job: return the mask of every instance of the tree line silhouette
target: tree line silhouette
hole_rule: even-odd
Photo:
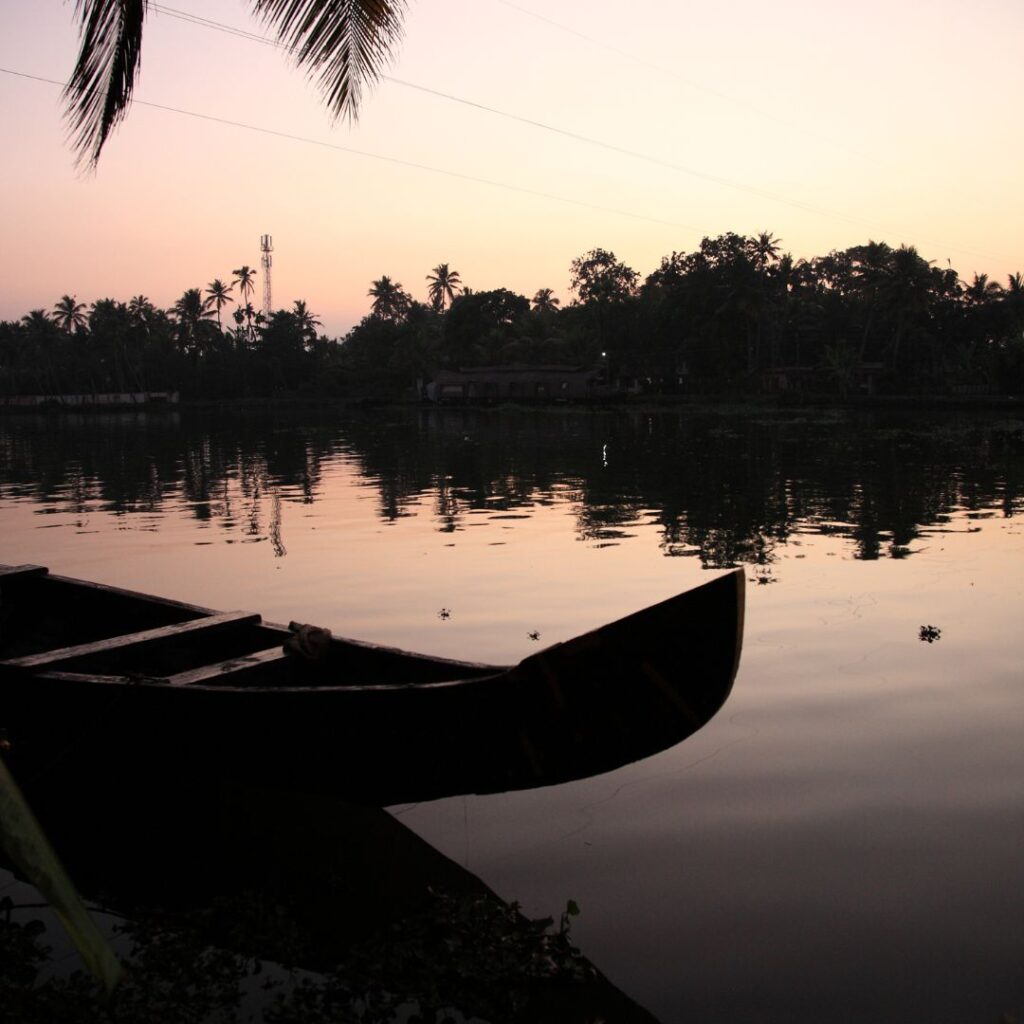
[[[190,288],[168,309],[160,309],[141,294],[125,302],[104,298],[87,305],[65,294],[51,311],[33,309],[17,322],[0,322],[0,395],[178,390],[190,398],[253,398],[275,396],[392,397],[415,394],[417,381],[429,380],[439,369],[519,363],[606,367],[610,377],[652,393],[746,393],[785,385],[843,396],[856,392],[870,369],[873,387],[891,393],[944,393],[961,389],[1007,394],[1024,391],[1024,277],[1010,274],[1004,286],[979,273],[968,283],[951,267],[936,268],[911,246],[871,242],[807,260],[796,260],[767,232],[751,237],[730,233],[702,240],[698,250],[666,256],[645,279],[606,249],[592,249],[570,263],[570,302],[562,307],[552,288],[539,289],[531,300],[507,288],[473,291],[446,262],[427,275],[427,299],[421,302],[386,274],[370,283],[371,310],[342,339],[320,334],[321,322],[302,299],[267,316],[252,306],[256,272],[245,265],[235,270],[230,285],[217,278],[204,289]]]

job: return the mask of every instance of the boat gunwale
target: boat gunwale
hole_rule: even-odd
[[[53,582],[87,590],[97,590],[109,595],[194,614],[194,620],[218,616],[224,613],[216,609],[107,584],[50,573],[44,566],[30,566],[43,571],[25,577],[42,584]],[[376,654],[401,656],[414,659],[425,665],[475,670],[484,675],[504,672],[514,667],[432,655],[364,640],[336,635],[331,632],[331,645],[345,646]],[[288,625],[260,620],[260,629],[279,633],[284,640],[295,634]],[[145,680],[136,683],[123,674],[107,676],[91,673],[65,673],[87,678],[106,679],[142,685]],[[96,644],[117,640],[131,634],[116,634],[96,640]],[[21,668],[12,663],[20,659],[0,659],[0,668]],[[406,686],[427,684],[374,684],[386,689],[393,685]],[[44,669],[31,673],[38,678],[50,674]],[[200,689],[208,684],[196,684],[183,688]],[[332,687],[317,686],[309,689],[324,690]],[[20,566],[0,566],[0,568],[24,568]],[[280,687],[295,690],[303,687]],[[237,687],[237,689],[254,689],[251,687]],[[218,690],[229,687],[210,687]],[[0,586],[4,579],[0,575]],[[348,686],[340,689],[352,689]]]
[[[173,676],[109,674],[26,668],[16,665],[16,659],[0,660],[0,670],[27,675],[35,679],[85,683],[129,689],[190,691],[200,693],[238,693],[275,695],[292,694],[350,694],[432,692],[504,682],[518,668],[529,662],[541,662],[546,655],[568,645],[582,645],[608,631],[677,603],[684,603],[706,585],[732,577],[736,588],[736,639],[729,691],[738,671],[742,650],[745,603],[745,575],[742,568],[735,568],[703,583],[526,656],[514,665],[498,665],[440,657],[362,640],[331,635],[331,646],[356,648],[370,653],[408,658],[425,666],[469,670],[474,674],[452,679],[389,683],[268,685],[219,683],[214,680],[174,685]],[[196,613],[195,619],[220,615],[217,610],[105,584],[47,573],[34,579],[101,591],[125,598]],[[277,633],[285,640],[295,634],[291,628],[279,623],[261,622],[261,629]],[[224,666],[236,661],[243,668],[246,654],[223,660]],[[277,649],[272,647],[250,652],[250,656]],[[231,670],[225,670],[225,676],[230,678]],[[105,638],[114,642],[118,636]]]

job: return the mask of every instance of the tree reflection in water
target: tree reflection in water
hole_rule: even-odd
[[[1021,421],[982,415],[678,410],[632,411],[395,408],[334,415],[292,411],[272,413],[9,417],[0,422],[0,481],[7,497],[34,500],[46,511],[73,512],[84,529],[91,511],[146,515],[140,528],[158,529],[160,515],[173,507],[249,542],[269,541],[278,557],[287,554],[281,528],[283,503],[315,504],[324,494],[325,478],[342,464],[376,489],[376,514],[387,523],[412,515],[432,515],[439,531],[457,532],[477,513],[529,515],[536,506],[563,506],[573,515],[579,540],[600,545],[621,543],[638,527],[656,525],[665,555],[697,558],[709,569],[751,563],[768,579],[777,546],[807,533],[848,537],[855,558],[907,557],[924,527],[941,527],[954,509],[995,510],[1008,517],[1020,508],[1024,431]]]

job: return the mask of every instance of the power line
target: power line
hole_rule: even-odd
[[[159,14],[163,14],[169,17],[192,23],[200,27],[204,27],[219,31],[245,39],[278,48],[290,53],[295,52],[297,48],[251,31],[233,26],[161,4],[156,2],[150,2],[149,7]]]
[[[770,110],[756,106],[748,101],[681,75],[670,69],[606,42],[509,0],[492,0],[496,3],[541,22],[627,60],[636,65],[669,78],[689,88],[717,98],[740,108],[761,120],[770,120],[815,140],[875,163],[883,162],[836,139],[814,132],[808,132],[805,126],[782,117]]]
[[[694,231],[700,230],[694,226],[588,202],[552,193],[544,192],[504,182],[358,149],[309,137],[144,100],[134,98],[132,104],[177,114],[222,125],[388,163],[545,199],[596,211],[671,227]],[[0,73],[64,88],[66,83],[44,77],[0,67]]]
[[[869,223],[856,218],[852,218],[739,182],[682,165],[664,159],[522,116],[389,76],[381,77],[394,84],[436,96],[574,140],[720,185],[749,193],[756,196],[773,200],[805,211],[858,223]]]
[[[381,80],[554,134],[716,184],[775,201],[804,211],[874,227],[882,226],[857,218],[853,218],[733,180],[705,172],[658,157],[543,122],[389,75],[380,74]],[[264,36],[154,2],[150,6],[160,14],[278,48],[290,53],[296,49]],[[515,9],[525,11],[513,4],[508,4]],[[541,21],[550,21],[537,14]],[[578,35],[574,30],[559,26]]]
[[[808,203],[721,176],[716,175],[622,146],[392,76],[381,74],[380,79],[395,85],[452,102],[540,130],[695,178],[820,216],[849,224],[891,233],[890,227],[867,218],[858,217]],[[508,0],[493,1],[615,53],[640,65],[669,76],[689,86],[736,103],[740,101],[723,93],[682,77],[666,69]],[[295,53],[297,48],[259,34],[152,1],[149,5],[158,13],[203,27],[276,48],[288,53]],[[924,238],[919,240],[938,249],[949,249],[981,258],[1007,260],[1009,256]],[[774,115],[751,108],[760,116],[787,123]],[[538,192],[530,193],[567,202],[575,201]],[[643,218],[657,223],[670,224],[657,218]],[[698,230],[688,225],[673,225]],[[498,185],[510,188],[517,186]]]

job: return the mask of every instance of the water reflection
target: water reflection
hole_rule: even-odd
[[[68,990],[54,984],[37,989],[18,977],[23,967],[11,938],[40,911],[31,905],[0,926],[10,956],[5,1019],[41,1020],[45,1016],[87,1018],[87,1005],[102,1019],[134,1020],[133,1009],[146,1011],[146,1019],[229,1019],[211,1010],[236,1006],[246,989],[255,994],[230,1019],[272,1019],[277,1022],[409,1020],[413,1009],[425,1020],[451,1019],[452,1010],[463,1019],[578,1024],[604,1019],[633,1024],[654,1024],[654,1018],[614,985],[574,947],[566,915],[561,922],[528,920],[481,881],[378,808],[292,790],[233,784],[188,788],[166,775],[147,773],[145,781],[125,779],[118,785],[119,801],[98,801],[80,776],[35,794],[38,811],[77,886],[107,921],[122,921],[113,931],[133,938],[121,952],[132,968],[109,1005],[81,979]],[[63,942],[56,924],[45,940]],[[32,891],[20,894],[34,904]]]
[[[703,566],[746,562],[750,619],[743,668],[728,708],[682,746],[603,777],[540,790],[437,801],[400,810],[404,824],[533,915],[557,913],[570,896],[584,908],[573,929],[584,949],[629,994],[664,1020],[809,1020],[994,1020],[1019,1006],[1020,956],[1021,687],[1017,644],[1020,583],[1022,442],[1020,424],[990,417],[547,413],[372,410],[348,417],[182,417],[176,427],[143,421],[0,421],[0,514],[7,529],[7,561],[45,561],[64,572],[225,608],[244,608],[331,625],[339,632],[455,657],[510,663],[537,650],[526,630],[539,630],[548,645],[693,584]],[[209,515],[200,520],[182,479],[190,452],[207,464]],[[284,558],[271,557],[271,494],[278,494]],[[920,641],[927,625],[942,631],[938,643]],[[73,531],[99,529],[106,537],[76,537]]]
[[[945,529],[952,511],[1011,516],[1021,507],[1024,460],[1024,426],[1018,421],[952,416],[727,414],[687,411],[593,413],[565,410],[476,412],[471,410],[393,409],[319,418],[281,413],[224,417],[194,414],[8,418],[0,422],[0,492],[6,500],[34,502],[40,514],[72,513],[78,530],[88,530],[93,512],[113,513],[129,529],[158,530],[163,515],[185,510],[196,524],[219,527],[223,540],[270,544],[278,558],[288,554],[281,507],[318,504],[329,486],[356,482],[376,493],[376,514],[384,524],[429,514],[436,530],[456,534],[480,521],[531,517],[540,508],[559,507],[572,516],[578,540],[597,546],[619,545],[645,529],[656,529],[665,556],[697,558],[704,567],[759,566],[758,582],[770,580],[778,545],[811,533],[845,537],[856,559],[907,558],[924,532]]]

